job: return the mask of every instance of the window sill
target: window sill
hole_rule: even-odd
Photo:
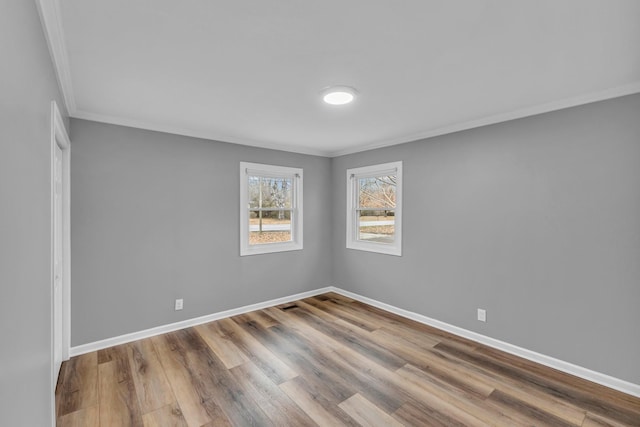
[[[283,252],[294,251],[303,249],[303,245],[299,243],[293,242],[286,242],[284,243],[274,243],[262,245],[255,245],[245,248],[241,248],[240,256],[245,256],[265,254]]]
[[[371,242],[352,241],[347,244],[347,249],[351,249],[356,250],[376,253],[388,255],[398,256],[402,256],[402,251],[400,247],[394,246],[388,244]]]

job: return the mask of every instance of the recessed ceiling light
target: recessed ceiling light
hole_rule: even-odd
[[[324,102],[331,105],[344,105],[352,102],[355,98],[357,92],[354,88],[346,86],[333,86],[325,89],[321,92]]]

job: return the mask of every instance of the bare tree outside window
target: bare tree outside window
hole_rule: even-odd
[[[291,241],[292,187],[293,189],[292,179],[287,177],[248,176],[249,192],[249,212],[250,232],[249,241],[250,245],[258,244],[284,242]]]
[[[396,161],[382,164],[346,169],[347,197],[346,248],[402,257],[402,161]]]
[[[240,162],[240,256],[256,255],[303,250],[303,169],[292,167],[243,162]]]
[[[358,239],[383,243],[393,243],[395,234],[395,219],[397,175],[385,175],[381,176],[364,177],[358,178]]]

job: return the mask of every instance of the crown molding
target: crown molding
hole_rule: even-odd
[[[630,84],[609,89],[554,101],[549,103],[541,104],[515,110],[455,124],[383,141],[378,141],[352,148],[329,152],[328,157],[335,157],[392,146],[471,129],[541,114],[624,96],[640,93],[640,82],[635,82]]]
[[[209,131],[198,131],[119,117],[76,110],[70,112],[70,116],[75,118],[179,135],[222,142],[255,147],[330,158],[408,143],[443,135],[510,121],[610,99],[640,93],[640,81],[631,84],[609,89],[515,110],[455,124],[383,141],[379,141],[342,150],[332,151],[319,150],[307,147],[299,147],[262,141],[249,140],[217,134]]]
[[[54,67],[55,72],[62,95],[66,109],[70,115],[76,111],[76,105],[73,92],[70,68],[66,46],[64,40],[64,32],[61,17],[59,0],[36,0],[37,9],[39,13],[45,36]]]
[[[123,126],[146,130],[178,135],[208,140],[217,142],[234,144],[266,149],[324,157],[329,157],[328,152],[307,147],[298,147],[290,145],[280,144],[263,141],[257,141],[233,137],[225,135],[221,135],[211,131],[200,131],[148,122],[140,120],[102,114],[93,113],[76,109],[73,113],[70,113],[70,117],[98,122]]]

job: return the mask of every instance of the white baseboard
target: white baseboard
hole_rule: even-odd
[[[70,352],[71,357],[134,341],[143,339],[178,330],[245,313],[262,309],[313,296],[332,291],[334,287],[327,287],[270,300],[224,311],[160,326],[136,332],[118,336],[73,347],[71,347]]]
[[[640,398],[640,385],[629,382],[564,361],[511,344],[474,332],[403,309],[333,286],[329,286],[314,290],[241,307],[140,331],[77,346],[70,348],[70,355],[75,356],[142,339],[229,317],[329,292],[334,292],[353,299],[404,317],[480,343],[488,346],[593,382]]]
[[[332,286],[330,290],[339,294],[404,317],[480,343],[485,345],[523,358],[587,380],[622,392],[633,396],[640,397],[640,385],[623,380],[570,363],[511,344],[474,332],[406,310],[348,291]]]

